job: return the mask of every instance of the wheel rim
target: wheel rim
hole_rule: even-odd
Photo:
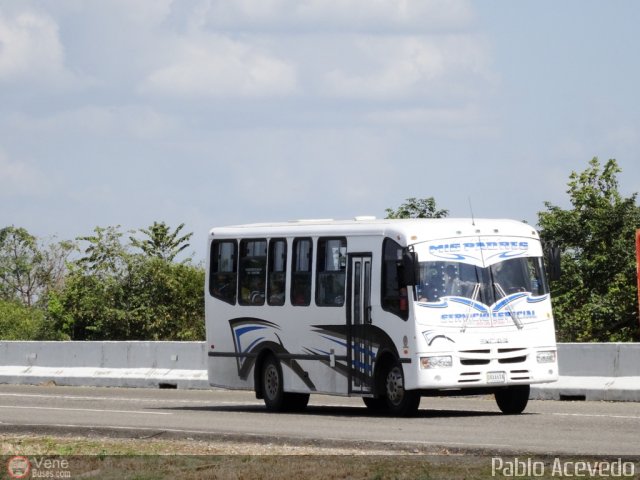
[[[265,392],[268,398],[273,399],[277,396],[278,391],[279,387],[279,376],[277,370],[275,366],[271,364],[272,365],[268,365],[265,371],[265,375],[264,382]]]
[[[398,406],[402,401],[404,396],[403,377],[402,372],[399,367],[395,366],[389,372],[387,376],[386,383],[386,387],[387,397],[391,404]]]

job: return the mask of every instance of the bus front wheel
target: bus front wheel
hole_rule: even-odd
[[[502,413],[512,415],[522,413],[527,405],[530,393],[530,385],[515,385],[500,389],[495,392],[495,396],[496,402]]]
[[[414,416],[417,412],[421,397],[417,391],[409,390],[405,390],[404,385],[404,378],[402,366],[399,362],[395,362],[386,369],[383,377],[384,381],[384,389],[387,409],[390,414],[396,416]]]

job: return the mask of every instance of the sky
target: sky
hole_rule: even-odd
[[[71,239],[93,233],[93,228],[120,225],[123,230],[146,228],[157,220],[193,233],[192,248],[196,261],[204,257],[207,231],[214,226],[307,218],[351,218],[358,215],[385,216],[385,208],[396,208],[410,197],[432,197],[454,217],[480,217],[513,218],[535,224],[546,202],[568,208],[567,183],[572,171],[584,171],[593,157],[618,160],[621,194],[640,192],[640,1],[524,0],[226,0],[0,0],[0,227],[16,225],[41,238]]]

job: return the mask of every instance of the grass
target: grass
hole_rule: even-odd
[[[12,456],[21,455],[31,459],[33,475],[34,458],[67,459],[70,478],[141,479],[257,479],[320,479],[324,480],[345,479],[459,479],[490,478],[490,458],[458,455],[426,455],[397,452],[391,455],[386,452],[339,448],[192,440],[125,439],[8,435],[0,435],[0,479],[9,478],[5,467]],[[54,470],[55,478],[65,477]]]
[[[365,479],[369,480],[440,479],[462,480],[469,479],[513,478],[499,471],[492,473],[492,454],[464,454],[445,451],[424,453],[411,451],[333,447],[228,441],[159,439],[8,435],[0,435],[0,479],[9,479],[8,466],[10,459],[17,455],[28,457],[31,464],[31,478],[166,479],[219,479],[246,480],[259,479],[292,480],[296,479],[328,480]],[[538,457],[533,460],[545,463],[544,474],[535,478],[557,478],[552,469],[554,457]],[[51,459],[55,468],[42,468],[42,459]],[[521,461],[531,458],[524,453],[517,456]],[[501,456],[506,462],[513,461],[515,456]],[[640,472],[640,465],[636,459],[634,473]],[[581,458],[562,461],[590,461]]]

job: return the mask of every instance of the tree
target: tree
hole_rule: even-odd
[[[184,249],[183,244],[192,234],[177,238],[182,225],[172,233],[162,224],[153,224],[162,228],[148,230],[149,234],[168,241],[164,242],[140,242],[135,245],[143,250],[143,254],[131,252],[135,242],[133,238],[131,244],[123,244],[119,227],[96,228],[93,236],[79,238],[88,243],[83,256],[71,264],[63,289],[51,296],[48,307],[49,316],[54,319],[59,330],[75,340],[204,340],[204,270],[186,262],[176,263],[168,260]]]
[[[438,210],[436,206],[436,200],[432,197],[418,199],[414,197],[409,198],[395,211],[390,208],[385,209],[387,219],[416,218],[443,218],[448,216],[449,211],[445,209]]]
[[[593,157],[586,170],[580,173],[572,172],[569,178],[568,191],[572,208],[566,210],[545,201],[547,211],[539,212],[539,226],[544,244],[559,246],[561,253],[562,277],[551,285],[559,341],[627,341],[639,338],[637,292],[635,257],[635,231],[640,225],[640,208],[636,204],[636,193],[624,199],[618,191],[617,175],[621,170],[614,159],[608,160],[602,169],[598,159]]]
[[[95,227],[93,236],[78,237],[77,240],[83,242],[88,242],[89,245],[85,248],[84,255],[76,263],[77,266],[98,276],[107,276],[121,272],[126,268],[126,262],[127,252],[126,248],[121,241],[123,234],[120,230],[120,225],[107,227]]]
[[[185,262],[173,263],[159,258],[138,256],[131,266],[128,282],[127,308],[130,324],[136,326],[136,333],[141,339],[156,340],[204,340],[204,270]]]
[[[65,340],[64,336],[54,330],[51,323],[45,318],[45,313],[42,309],[24,306],[21,302],[0,300],[0,339],[5,340],[30,340],[34,341],[51,340]]]
[[[129,237],[133,246],[139,248],[147,255],[169,261],[173,261],[178,254],[189,247],[189,240],[193,234],[192,232],[181,237],[177,236],[184,227],[184,223],[180,224],[172,233],[165,222],[155,222],[147,229],[140,229],[140,232],[144,233],[148,238],[140,240],[133,237]]]
[[[74,247],[72,243],[63,241],[42,246],[36,238],[23,228],[11,226],[0,230],[0,298],[11,301],[18,301],[29,307],[34,306],[39,302],[45,303],[49,292],[53,289],[59,288],[64,279],[67,259]]]
[[[26,229],[12,226],[0,229],[0,291],[4,299],[21,301],[24,305],[30,306],[36,301],[41,284],[40,271],[42,256],[35,237],[28,233]]]

